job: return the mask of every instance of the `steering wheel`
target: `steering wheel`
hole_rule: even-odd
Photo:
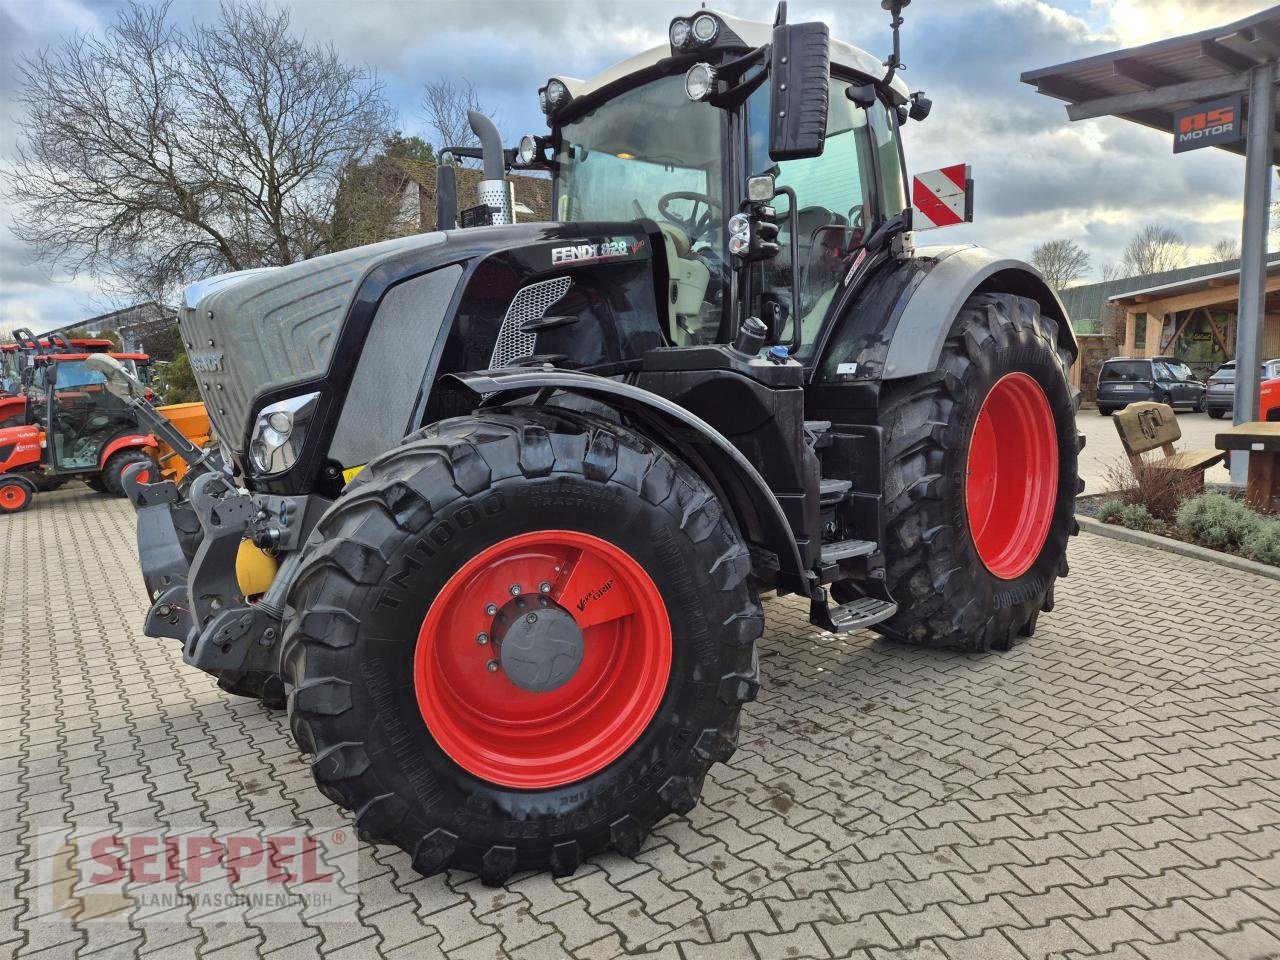
[[[662,217],[685,232],[692,244],[702,237],[710,230],[714,214],[718,214],[722,206],[720,201],[707,194],[690,191],[675,191],[663,195],[658,201],[658,209]],[[683,217],[670,211],[669,204],[677,200],[685,200],[693,202],[693,206],[688,217]],[[701,212],[699,207],[706,207]]]

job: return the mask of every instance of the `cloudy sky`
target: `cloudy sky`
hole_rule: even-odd
[[[947,231],[947,240],[980,242],[1022,257],[1044,238],[1072,237],[1091,253],[1096,271],[1116,257],[1132,231],[1149,221],[1172,225],[1201,253],[1220,238],[1238,238],[1244,160],[1212,149],[1172,158],[1170,136],[1115,120],[1068,124],[1063,106],[1017,81],[1022,71],[1232,21],[1266,8],[1264,0],[914,0],[904,34],[905,78],[913,89],[925,89],[936,105],[927,123],[910,125],[907,135],[908,163],[918,171],[956,162],[972,162],[977,186],[976,224]],[[662,42],[670,17],[691,12],[699,3],[610,0],[289,0],[295,26],[312,38],[332,42],[347,59],[376,67],[408,133],[424,132],[418,106],[423,83],[445,76],[470,78],[497,117],[506,141],[544,129],[535,89],[551,72],[585,77],[641,49]],[[14,109],[15,60],[76,31],[96,32],[114,19],[119,3],[88,0],[0,0],[0,329],[22,324],[43,330],[113,308],[91,276],[71,277],[55,266],[35,262],[8,229],[19,212],[6,200],[3,173],[21,133],[22,119]],[[790,20],[826,19],[834,35],[883,56],[889,47],[887,17],[876,0],[790,0]],[[769,21],[775,4],[758,0],[721,0],[707,4],[741,16]],[[177,0],[172,13],[180,20],[212,20],[217,4],[208,0]]]

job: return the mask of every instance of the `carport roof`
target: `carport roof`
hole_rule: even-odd
[[[1073,121],[1113,115],[1171,134],[1175,110],[1206,99],[1248,91],[1248,71],[1258,63],[1280,58],[1280,6],[1272,6],[1264,11],[1225,26],[1023,73],[1021,81],[1036,86],[1039,93],[1067,102],[1069,115]],[[1243,156],[1246,145],[1244,141],[1219,147]],[[1280,163],[1280,131],[1273,145],[1273,163]],[[1184,93],[1184,99],[1169,99]]]
[[[1108,298],[1110,302],[1115,302],[1156,295],[1164,296],[1201,291],[1217,287],[1227,287],[1238,285],[1241,271],[1237,268],[1230,270],[1186,279],[1116,294]],[[1271,260],[1267,265],[1267,276],[1280,275],[1280,260]]]

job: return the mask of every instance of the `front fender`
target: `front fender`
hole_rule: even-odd
[[[756,571],[770,581],[776,576],[779,591],[809,595],[809,588],[798,545],[778,501],[758,471],[734,445],[710,424],[670,400],[638,387],[596,375],[556,369],[514,368],[505,370],[455,374],[443,379],[461,386],[490,403],[511,395],[553,389],[590,397],[625,412],[648,427],[651,436],[662,445],[675,448],[712,487],[721,492],[745,539],[777,555],[778,571]]]
[[[104,447],[99,459],[99,469],[104,468],[107,461],[111,456],[123,449],[136,448],[157,448],[157,441],[149,435],[135,435],[131,434],[115,438]]]
[[[997,292],[1026,297],[1037,302],[1043,315],[1057,321],[1057,340],[1075,359],[1079,350],[1064,305],[1039,272],[1031,265],[974,245],[921,248],[913,259],[888,263],[860,289],[837,322],[830,343],[818,366],[816,380],[824,381],[847,378],[892,380],[915,376],[935,370],[952,323],[965,301],[976,293]]]

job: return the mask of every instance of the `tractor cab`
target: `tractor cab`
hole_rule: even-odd
[[[16,343],[0,345],[0,398],[18,395],[21,391],[21,382],[19,362],[19,348]]]
[[[675,346],[729,341],[746,316],[765,317],[772,342],[787,345],[799,360],[811,360],[840,283],[871,240],[883,246],[891,231],[876,231],[893,220],[897,233],[910,227],[898,123],[922,111],[899,77],[886,78],[880,60],[850,45],[829,39],[825,24],[766,25],[708,10],[671,22],[668,43],[639,55],[589,81],[553,76],[539,92],[551,131],[550,137],[525,136],[515,158],[554,174],[554,217],[562,222],[652,220],[660,227],[669,276],[668,336]]]
[[[122,437],[135,437],[139,432],[136,417],[124,400],[106,389],[106,377],[87,366],[88,353],[44,355],[36,359],[28,403],[30,422],[45,430],[47,451],[46,471],[56,474],[96,472],[106,456],[110,456],[112,442]],[[145,354],[112,354],[131,375],[142,380],[151,359]]]

